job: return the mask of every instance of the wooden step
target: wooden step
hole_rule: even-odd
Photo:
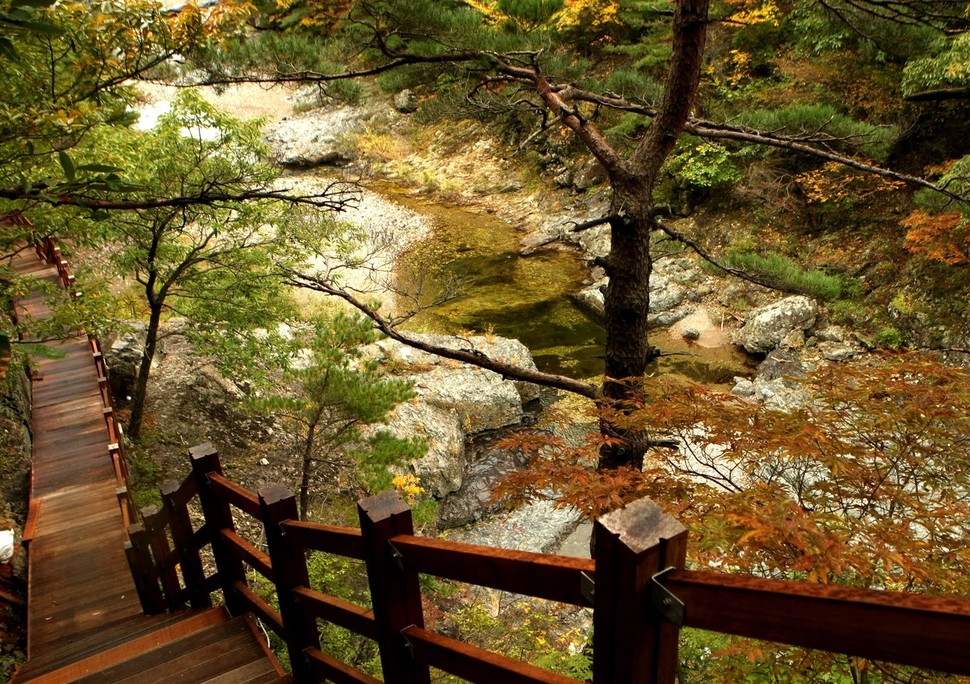
[[[228,615],[222,606],[199,611],[192,611],[152,617],[139,616],[143,620],[125,621],[106,629],[90,633],[82,641],[45,654],[42,658],[29,660],[12,679],[12,684],[31,682],[50,684],[54,682],[71,682],[90,673],[110,667],[127,659],[181,639],[189,639],[209,628],[230,623]]]
[[[92,631],[83,637],[66,643],[62,640],[51,644],[41,643],[37,645],[41,655],[30,659],[22,666],[12,682],[27,681],[31,678],[64,666],[144,635],[154,632],[167,625],[176,623],[186,618],[184,613],[172,613],[155,616],[137,615],[119,620],[99,630]]]
[[[190,619],[186,624],[180,626],[180,629],[198,629],[228,619],[223,608],[218,607],[199,611],[182,611],[152,616],[138,615],[121,619],[98,630],[94,630],[82,637],[74,640],[39,644],[41,654],[32,657],[22,666],[20,674],[34,676],[71,664],[138,638]]]
[[[71,681],[81,684],[119,683],[132,684],[174,684],[178,682],[215,682],[241,684],[245,682],[271,682],[281,676],[267,656],[246,618],[240,617],[224,622],[162,645],[109,667]]]

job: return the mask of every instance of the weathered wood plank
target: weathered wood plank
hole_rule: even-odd
[[[403,630],[403,634],[417,653],[425,656],[431,665],[471,681],[503,682],[503,684],[581,684],[578,680],[499,655],[418,627],[411,626]]]

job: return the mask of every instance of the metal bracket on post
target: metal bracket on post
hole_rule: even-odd
[[[404,630],[402,630],[401,636],[404,641],[404,647],[409,657],[413,660],[416,656],[415,649],[414,645],[412,641],[404,632]],[[415,625],[410,625],[407,629]]]
[[[685,604],[668,589],[662,585],[660,580],[662,576],[677,569],[673,567],[668,567],[652,576],[650,584],[650,600],[655,609],[660,612],[664,619],[681,627],[684,623],[686,609]]]
[[[388,545],[390,549],[391,556],[395,563],[398,569],[403,572],[405,570],[404,565],[404,560],[403,555],[395,546],[392,541],[388,540]]]
[[[588,601],[590,605],[594,605],[595,585],[595,580],[587,572],[580,572],[580,594]]]

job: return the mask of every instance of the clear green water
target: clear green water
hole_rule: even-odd
[[[438,333],[487,332],[520,340],[531,350],[538,369],[579,378],[595,378],[603,373],[604,329],[582,312],[567,295],[579,290],[588,274],[580,253],[569,250],[551,250],[525,258],[519,254],[521,232],[494,216],[444,204],[429,203],[424,199],[385,187],[375,188],[396,202],[432,219],[437,226],[434,236],[411,249],[398,264],[398,287],[409,293],[420,292],[419,302],[428,307],[408,323],[412,329]],[[672,355],[660,358],[652,372],[675,373],[702,383],[726,383],[735,375],[750,373],[744,355],[731,348],[702,349],[659,330],[651,342]],[[431,304],[448,292],[455,294],[443,303]]]

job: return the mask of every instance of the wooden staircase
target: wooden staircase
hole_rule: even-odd
[[[231,618],[222,607],[209,609],[157,616],[137,616],[89,634],[82,639],[28,661],[12,679],[12,683],[59,684],[69,682],[92,684],[119,682],[138,684],[208,683],[213,684],[265,684],[290,681],[268,650],[252,619],[247,616]]]
[[[104,404],[102,392],[105,382],[99,369],[100,350],[95,350],[84,335],[47,343],[61,353],[59,357],[38,359],[33,370],[31,505],[23,540],[28,543],[27,662],[13,675],[12,684],[77,682],[98,683],[215,683],[230,684],[290,682],[249,615],[232,618],[223,607],[194,609],[159,615],[144,615],[125,553],[128,525],[125,484],[117,468],[124,463],[116,435],[110,432],[110,410]],[[14,271],[61,286],[73,282],[59,251],[42,259],[32,250],[20,250],[9,262]],[[45,318],[49,313],[46,294],[32,293],[16,301],[17,316],[24,320]]]

